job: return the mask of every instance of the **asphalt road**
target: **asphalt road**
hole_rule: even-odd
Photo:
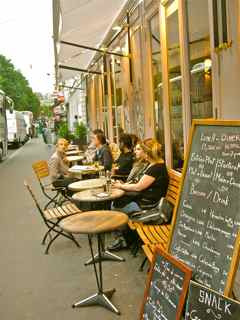
[[[71,320],[96,319],[109,320],[119,317],[100,307],[93,307],[72,309],[71,305],[75,301],[90,295],[96,291],[96,285],[91,265],[85,268],[84,263],[89,257],[89,251],[85,235],[78,239],[81,245],[80,249],[67,239],[58,238],[48,256],[44,254],[44,248],[40,243],[45,230],[44,226],[30,196],[24,188],[23,180],[27,178],[42,206],[46,202],[41,193],[38,184],[32,172],[31,165],[34,161],[48,158],[53,149],[43,144],[41,139],[33,139],[17,150],[11,150],[8,158],[0,166],[0,240],[1,246],[0,269],[0,320]],[[134,258],[126,251],[121,254],[126,258],[126,262],[120,263],[107,262],[103,264],[105,288],[110,290],[114,286],[117,290],[112,300],[122,311],[121,319],[126,320],[138,319],[139,310],[143,296],[146,276],[146,271],[142,273],[138,272],[138,268],[143,256]]]

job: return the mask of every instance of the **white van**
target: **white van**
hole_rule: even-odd
[[[33,113],[30,111],[22,111],[20,112],[24,115],[24,119],[26,124],[26,129],[28,138],[32,138],[33,136],[33,128],[32,130],[33,124]]]
[[[27,140],[27,135],[26,124],[24,119],[24,115],[20,112],[16,111],[13,111],[13,113],[10,113],[8,109],[7,112],[7,117],[8,137],[8,144],[14,144],[18,146],[23,143]]]

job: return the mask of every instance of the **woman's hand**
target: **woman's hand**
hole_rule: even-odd
[[[113,185],[115,188],[122,189],[123,184],[119,181],[115,181],[113,184]]]
[[[63,162],[67,165],[69,165],[69,162],[66,156],[63,158]]]

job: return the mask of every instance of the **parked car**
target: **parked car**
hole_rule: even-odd
[[[28,138],[33,138],[33,113],[30,111],[22,111],[20,112],[24,115],[24,119],[26,124],[26,129]]]
[[[6,111],[7,109],[10,113],[13,112],[14,106],[13,100],[10,98],[6,96],[5,91],[4,93],[1,89],[0,91],[0,161],[1,161],[7,156],[8,146],[8,135],[7,122]]]
[[[8,136],[8,144],[10,145],[14,145],[18,146],[21,144],[25,143],[27,139],[27,132],[26,128],[27,126],[24,119],[24,115],[20,112],[18,111],[14,111],[11,113],[8,109],[7,111],[7,116]]]

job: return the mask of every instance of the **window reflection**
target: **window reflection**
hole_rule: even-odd
[[[208,0],[194,1],[196,0],[188,0],[188,16],[190,51],[190,63],[191,85],[191,97],[192,119],[201,118],[210,118],[213,116],[212,107],[212,77],[211,70],[210,47],[209,33]]]
[[[162,84],[162,66],[161,62],[160,41],[160,33],[159,16],[157,13],[150,21],[151,46],[152,62],[153,85],[154,93],[154,100],[155,122],[155,132],[157,140],[164,146],[164,136],[163,113],[163,107]]]
[[[178,169],[182,167],[183,163],[184,146],[183,131],[182,104],[182,95],[181,78],[180,55],[179,39],[178,20],[178,12],[174,11],[167,19],[167,37],[168,41],[167,45],[168,51],[168,65],[169,87],[170,114],[172,141],[173,168]]]

